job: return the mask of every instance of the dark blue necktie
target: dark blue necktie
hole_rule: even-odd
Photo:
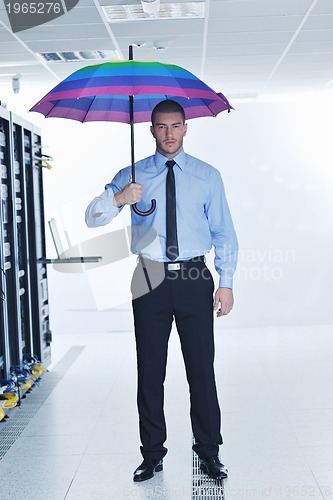
[[[176,197],[175,180],[173,168],[176,162],[174,160],[170,160],[166,162],[168,170],[166,181],[166,256],[171,260],[175,260],[179,256],[179,252],[177,236],[176,204]]]

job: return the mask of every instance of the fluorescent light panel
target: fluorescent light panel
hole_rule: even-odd
[[[84,51],[67,51],[55,52],[39,53],[40,57],[42,57],[45,61],[50,62],[73,62],[77,61],[100,60],[111,60],[117,58],[115,52],[111,50],[86,50]]]
[[[204,10],[205,2],[198,1],[198,2],[175,3],[161,4],[157,15],[157,19],[177,19],[204,18]],[[124,22],[142,20],[147,20],[156,19],[156,17],[149,17],[144,11],[141,4],[136,4],[134,5],[120,5],[104,6],[102,7],[109,23]]]

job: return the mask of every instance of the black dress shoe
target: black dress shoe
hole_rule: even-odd
[[[139,482],[147,480],[153,477],[155,472],[158,472],[163,470],[163,460],[153,459],[144,459],[144,460],[140,466],[134,471],[134,475],[133,479],[135,482]]]
[[[214,456],[204,459],[200,459],[200,469],[213,479],[224,479],[228,477],[227,470],[224,464],[221,463],[218,457],[219,456]]]

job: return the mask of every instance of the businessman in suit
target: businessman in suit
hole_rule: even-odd
[[[155,154],[136,163],[136,183],[130,183],[130,167],[123,168],[106,187],[105,191],[90,203],[86,212],[86,221],[90,228],[107,224],[127,205],[138,203],[141,210],[147,210],[153,197],[157,201],[157,209],[145,218],[132,211],[132,235],[131,250],[140,257],[132,279],[133,307],[138,369],[138,388],[137,399],[143,463],[134,471],[134,482],[144,481],[163,469],[163,458],[166,454],[166,425],[163,408],[168,340],[174,319],[180,339],[190,393],[190,416],[195,441],[193,449],[199,457],[201,470],[214,479],[227,478],[227,470],[219,457],[219,447],[222,443],[220,411],[215,381],[213,316],[221,317],[229,313],[233,306],[233,275],[236,267],[238,244],[220,173],[216,168],[183,152],[183,141],[188,129],[183,108],[176,101],[164,100],[153,109],[150,131],[156,142]],[[205,263],[205,255],[213,246],[215,253],[215,267],[219,277],[219,285],[215,292],[212,276]],[[155,235],[142,244],[142,235],[150,231]]]

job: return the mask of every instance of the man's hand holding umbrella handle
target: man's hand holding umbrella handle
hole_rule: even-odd
[[[141,201],[142,197],[142,190],[143,184],[135,183],[129,183],[120,191],[114,195],[114,206],[120,207],[126,204],[132,205]]]
[[[233,293],[232,289],[224,287],[221,287],[216,290],[214,300],[214,311],[217,311],[216,317],[220,317],[226,315],[231,311],[234,302]]]

